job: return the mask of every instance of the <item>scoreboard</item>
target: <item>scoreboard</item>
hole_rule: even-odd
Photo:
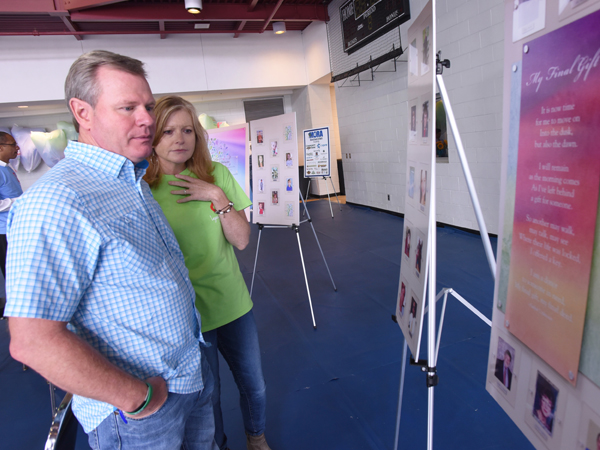
[[[340,7],[344,52],[350,54],[381,36],[393,28],[409,20],[410,16],[409,0],[349,0]]]

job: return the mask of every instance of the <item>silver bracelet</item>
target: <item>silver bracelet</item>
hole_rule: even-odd
[[[232,210],[234,203],[230,201],[227,206],[219,210],[216,210],[215,213],[219,215],[224,215],[222,214],[228,213]]]

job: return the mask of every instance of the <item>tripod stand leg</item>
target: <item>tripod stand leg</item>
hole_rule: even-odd
[[[313,324],[313,328],[316,329],[316,323],[312,303],[309,285],[308,282],[305,266],[301,244],[298,227],[295,226],[294,229],[295,230],[298,242],[303,271],[306,285],[309,302]]]
[[[332,177],[329,177],[330,181],[332,185],[333,193],[335,194],[338,204],[339,208],[340,206],[340,211],[342,211],[341,202],[340,204],[339,198],[335,189],[335,187],[332,180]]]
[[[253,272],[251,285],[250,292],[250,297],[252,297],[253,288],[255,275],[256,274],[257,260],[260,244],[261,235],[263,227],[263,226],[259,224],[259,234],[257,244],[254,267]]]
[[[327,177],[323,177],[324,182],[325,181],[327,192],[328,201],[329,201],[330,210],[332,218],[333,219],[334,217],[332,209],[331,201],[329,192],[327,183],[326,182]],[[335,189],[334,190],[335,192]]]
[[[333,286],[335,291],[337,292],[337,288],[332,277],[331,273],[326,260],[318,239],[316,232],[312,223],[310,220],[310,224],[317,243],[327,270]]]
[[[310,191],[310,187],[312,179],[309,178],[309,182],[308,184],[306,196],[305,198],[308,199],[308,196]],[[302,213],[304,217],[305,213],[306,215],[306,206]],[[303,202],[304,200],[304,198],[302,198],[301,193],[300,191],[300,195],[302,199]]]
[[[406,360],[407,356],[408,346],[406,339],[404,339],[401,374],[399,392],[398,406],[397,415],[395,437],[394,445],[393,449],[396,450],[398,449],[399,435],[401,414],[403,397],[403,393],[405,377],[406,365]]]

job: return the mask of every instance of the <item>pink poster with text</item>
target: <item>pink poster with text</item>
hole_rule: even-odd
[[[578,371],[595,233],[600,173],[600,13],[597,12],[528,43],[523,48],[520,122],[515,211],[505,325],[508,330],[529,347],[561,375],[575,385]]]

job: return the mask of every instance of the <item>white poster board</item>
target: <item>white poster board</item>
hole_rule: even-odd
[[[504,107],[503,122],[502,207],[494,304],[486,386],[487,390],[536,448],[547,450],[596,450],[600,444],[600,223],[596,210],[598,189],[597,148],[600,88],[600,66],[591,62],[586,77],[578,76],[577,61],[596,61],[600,44],[598,1],[588,3],[588,10],[579,9],[579,15],[564,16],[560,0],[548,0],[543,32],[514,43],[510,41],[510,31],[521,24],[513,15],[515,2],[506,0],[505,4]],[[575,330],[576,317],[585,313],[583,336],[579,325]],[[562,71],[560,77],[551,76],[559,65],[574,69]],[[577,246],[593,250],[591,265],[589,259]],[[596,177],[596,188],[585,187],[592,175]],[[537,262],[524,259],[527,251],[536,256]],[[569,186],[576,183],[565,197],[565,188],[557,184]],[[568,204],[568,214],[563,214],[560,206]],[[553,342],[539,330],[559,339]],[[578,10],[580,3],[574,2],[572,10]],[[558,263],[561,270],[550,271]],[[569,344],[569,351],[561,349]],[[567,201],[559,203],[563,196]]]
[[[330,177],[330,152],[329,127],[323,127],[304,130],[304,174],[305,178],[320,177]]]
[[[407,158],[407,189],[405,195],[405,209],[401,267],[396,310],[396,318],[415,360],[418,360],[421,338],[424,311],[428,260],[429,241],[431,168],[435,123],[435,100],[434,96],[435,70],[435,49],[431,48],[430,30],[432,29],[432,9],[430,1],[408,30],[409,47],[408,82],[408,106],[410,119],[408,133]]]
[[[281,115],[250,122],[253,148],[252,156],[253,184],[253,223],[267,225],[299,225],[299,186],[297,129],[295,112]]]

